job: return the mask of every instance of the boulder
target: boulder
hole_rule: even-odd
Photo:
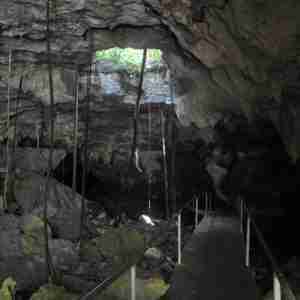
[[[121,267],[125,265],[134,263],[139,257],[141,257],[145,248],[145,241],[143,235],[135,230],[124,227],[118,228],[109,228],[108,230],[104,231],[97,237],[91,240],[84,242],[82,246],[82,251],[81,255],[85,260],[89,261],[97,259],[99,261],[103,260],[103,257],[112,260],[115,267],[117,268]]]
[[[100,250],[104,256],[113,258],[116,263],[127,264],[135,261],[138,257],[142,255],[145,247],[145,243],[144,238],[140,233],[135,230],[124,227],[114,228],[106,230],[97,240],[97,243]]]
[[[43,175],[47,171],[48,167],[48,161],[50,150],[47,148],[40,148],[40,149],[28,147],[26,148],[21,148],[17,147],[16,150],[13,163],[15,168],[28,171],[37,172]],[[65,156],[67,151],[61,149],[54,149],[53,154],[53,158],[52,160],[54,170]],[[1,150],[0,155],[0,167],[5,169],[6,157],[6,152]]]
[[[44,223],[42,219],[34,215],[26,215],[21,218],[19,222],[20,231],[24,234],[21,237],[22,249],[20,249],[20,253],[24,252],[25,255],[32,256],[36,255],[39,256],[44,256],[44,249],[45,245],[44,238]],[[48,227],[48,234],[51,238],[51,231]],[[16,233],[19,235],[19,232]]]
[[[10,277],[3,281],[2,286],[0,289],[0,299],[3,300],[13,300],[14,288],[15,290],[16,282]]]
[[[39,149],[35,148],[17,148],[15,156],[15,163],[16,167],[24,170],[41,173],[42,174],[46,172],[48,168],[48,162],[50,150],[47,148],[41,148]],[[66,151],[62,149],[54,149],[52,159],[53,168],[55,169],[63,158],[65,157]]]
[[[149,259],[160,260],[163,258],[163,253],[157,248],[156,248],[152,247],[154,248],[149,248],[145,253],[145,257]]]
[[[136,280],[136,298],[140,300],[155,300],[164,295],[168,288],[168,286],[161,277],[155,277],[147,280],[138,278]],[[118,279],[109,287],[102,293],[98,295],[96,294],[92,299],[99,300],[126,300],[130,299],[131,290],[130,287],[130,273],[128,272],[122,276]],[[47,284],[49,285],[42,286],[37,292],[33,294],[30,300],[74,300],[79,299],[79,295],[74,294],[69,292],[63,287],[56,286],[51,284]]]
[[[47,194],[48,200],[48,213],[49,223],[57,237],[65,239],[74,240],[78,239],[79,235],[81,202],[81,198],[79,194],[73,194],[72,190],[68,187],[51,178],[50,177]],[[15,200],[25,214],[32,213],[42,217],[44,198],[44,190],[46,182],[46,178],[36,173],[25,171],[20,171],[15,175],[14,192]]]
[[[59,211],[56,214],[49,218],[49,222],[54,233],[56,237],[62,238],[68,240],[74,241],[78,240],[80,231],[80,219],[81,213],[78,207],[74,210],[67,210],[67,209]]]
[[[81,278],[83,276],[96,279],[100,281],[111,275],[113,273],[118,272],[125,267],[135,264],[143,255],[145,248],[145,243],[143,235],[135,230],[126,227],[114,228],[109,228],[105,227],[100,230],[98,230],[97,237],[89,240],[83,240],[81,246],[80,252],[81,262],[75,272],[77,276]]]
[[[30,299],[31,300],[74,300],[79,298],[80,297],[76,295],[69,292],[63,287],[57,286],[50,284],[43,286],[35,293],[34,293]]]
[[[71,242],[67,240],[58,239],[54,239],[49,241],[49,247],[53,262],[54,266],[55,266],[61,271],[70,271],[74,270],[79,263],[79,256],[76,245]]]
[[[20,238],[20,235],[19,222],[18,218],[13,215],[2,215],[4,216],[0,216],[0,256],[3,260],[8,260],[10,256],[16,256],[16,257],[20,255],[22,246]],[[1,275],[3,273],[1,272],[0,272]]]
[[[47,281],[46,270],[45,264],[42,260],[40,261],[29,257],[21,256],[15,257],[17,256],[11,256],[7,261],[1,260],[0,263],[0,269],[1,279],[5,277],[10,276],[14,278],[17,283],[16,290],[19,291],[26,291],[36,289]]]
[[[34,215],[28,215],[21,217],[17,217],[13,215],[5,215],[0,217],[0,281],[10,276],[17,282],[17,290],[30,290],[36,288],[47,281],[44,253],[44,247],[45,247],[43,231],[44,225],[43,220]],[[49,227],[49,247],[55,268],[59,271],[70,271],[78,265],[79,261],[79,257],[74,244],[69,241],[61,240],[53,240],[51,237],[51,232]]]
[[[166,293],[168,286],[161,277],[156,277],[149,279],[144,279],[136,278],[136,299],[143,300],[154,300],[158,299]],[[113,284],[95,299],[100,300],[125,300],[130,299],[131,292],[130,277],[130,272],[127,272],[113,283]]]
[[[156,269],[157,267],[161,267],[161,263],[162,265],[164,255],[163,254],[158,248],[153,248],[155,247],[147,249],[147,250],[144,255],[145,259],[146,257],[146,262],[147,268],[152,269]]]

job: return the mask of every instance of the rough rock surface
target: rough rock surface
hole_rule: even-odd
[[[51,284],[47,284],[49,285],[42,286],[37,292],[33,294],[30,300],[53,300],[57,299],[66,300],[72,300],[79,299],[77,298],[79,297],[74,294],[70,293],[65,289],[62,287],[56,286]]]
[[[127,71],[113,65],[96,64],[102,72],[93,72],[91,91],[89,131],[89,159],[94,160],[101,160],[107,163],[111,163],[112,159],[119,160],[128,160],[133,136],[133,121],[134,111],[137,94],[138,76],[131,77]],[[35,147],[38,133],[41,147],[49,147],[49,107],[48,76],[47,69],[39,66],[33,66],[24,78],[23,91],[18,110],[16,130],[18,143],[23,147],[24,139],[28,139]],[[66,69],[62,67],[54,67],[54,86],[56,107],[54,140],[57,148],[63,148],[72,151],[74,139],[74,97],[75,71]],[[142,105],[146,101],[152,101],[159,105],[169,100],[170,91],[168,81],[165,81],[164,75],[165,65],[162,70],[146,70],[143,89]],[[151,142],[151,150],[156,150],[160,145],[160,114],[153,111],[151,118],[151,125],[149,125],[147,114],[140,114],[139,146],[142,152],[149,148],[147,143]],[[78,89],[79,93],[79,119],[78,144],[80,148],[84,142],[85,124],[86,92],[87,76],[83,72],[79,77]],[[19,74],[14,73],[11,85],[16,89],[19,83]],[[5,121],[0,127],[0,136],[4,139],[7,135]],[[1,118],[5,118],[6,104],[0,103]],[[11,122],[10,132],[14,132],[15,123]],[[12,108],[16,104],[14,97]],[[149,127],[151,132],[151,136],[149,140]],[[4,96],[6,90],[2,90]]]
[[[81,198],[77,193],[75,196],[70,188],[61,184],[54,179],[50,178],[47,197],[48,201],[48,214],[49,222],[52,227],[55,234],[61,238],[73,240],[77,239],[79,235]],[[24,214],[33,213],[41,217],[42,217],[44,200],[43,197],[45,196],[44,191],[46,182],[46,178],[32,172],[21,172],[16,174],[14,182],[14,194],[16,202],[21,208]]]
[[[156,278],[146,279],[142,279],[138,277],[136,279],[136,298],[143,300],[153,300],[158,299],[164,295],[169,286],[165,283],[163,279],[158,276]],[[131,294],[131,289],[130,272],[128,272],[114,282],[104,293],[97,298],[97,300],[115,300],[113,299],[125,300],[129,298]]]
[[[79,142],[82,146],[84,121],[84,103],[86,99],[87,65],[95,51],[112,47],[160,48],[173,76],[176,89],[177,115],[183,124],[201,127],[206,142],[217,142],[211,130],[221,120],[232,114],[240,115],[256,125],[260,118],[272,121],[280,135],[291,157],[296,161],[300,157],[299,78],[300,73],[299,46],[299,18],[300,4],[298,0],[275,1],[223,0],[149,0],[117,1],[73,0],[63,1],[57,0],[51,11],[51,57],[53,64],[53,73],[55,104],[55,144],[73,145],[73,109],[75,70],[79,70],[80,126]],[[49,144],[49,99],[46,44],[46,1],[14,0],[0,2],[0,124],[0,140],[13,137],[15,114],[11,113],[11,128],[6,128],[6,103],[9,83],[11,99],[11,110],[15,109],[20,78],[23,74],[23,90],[20,96],[17,118],[19,137],[29,137],[34,140],[38,131],[42,145]],[[127,91],[122,85],[114,84],[120,79],[120,73],[112,72],[98,78],[93,74],[91,92],[92,97],[89,145],[91,161],[102,160],[106,163],[112,163],[117,152],[124,158],[128,152],[132,137],[131,122],[136,85],[127,85]],[[280,155],[268,159],[257,149],[250,150],[242,135],[233,137],[230,143],[239,158],[246,156],[245,160],[240,159],[229,173],[229,181],[225,187],[235,187],[228,192],[242,193],[252,199],[266,198],[262,192],[289,205],[287,199],[297,199],[290,191],[289,180],[294,173],[277,176],[274,181],[262,169],[281,174],[284,169],[289,171],[288,164],[279,162]],[[51,188],[54,204],[50,208],[53,229],[57,235],[67,235],[62,231],[74,224],[72,216],[63,228],[64,220],[68,213],[68,201],[63,204],[66,209],[59,215],[56,194],[69,199],[70,193],[56,184]],[[23,187],[24,195],[16,194],[17,202],[31,213],[34,205],[30,195],[37,195],[36,200],[42,199],[38,185],[34,187]],[[147,146],[147,120],[144,116],[140,141],[144,151]],[[12,52],[12,73],[8,72],[9,52],[10,48]],[[33,179],[39,184],[44,181],[31,173],[28,179]],[[159,134],[153,137],[152,145],[160,145]],[[269,139],[273,153],[284,153],[274,151],[274,139]],[[294,218],[289,219],[296,223],[298,210],[294,209]],[[159,129],[159,118],[155,118],[153,126]],[[12,229],[11,238],[18,234],[18,229]],[[102,83],[104,94],[100,95],[98,86]],[[194,190],[187,185],[184,190],[190,190],[188,194],[193,194]],[[18,243],[12,242],[12,254]],[[187,172],[193,175],[193,168],[189,167]],[[225,141],[232,137],[225,135]],[[227,164],[224,169],[232,169]]]
[[[48,168],[49,151],[50,150],[46,148],[40,149],[28,147],[23,147],[18,149],[17,147],[12,159],[13,163],[12,167],[15,169],[19,169],[27,171],[35,172],[41,174],[45,174]],[[66,151],[62,149],[56,149],[53,151],[52,162],[54,170],[58,165],[60,161],[64,159]],[[6,149],[1,148],[0,153],[0,168],[6,168]]]
[[[0,295],[1,299],[6,300],[12,300],[13,294],[15,290],[16,282],[10,277],[8,277],[8,278],[4,280],[0,289]]]
[[[191,0],[161,1],[152,0],[118,1],[84,1],[57,1],[55,8],[53,7],[51,16],[53,20],[51,37],[53,60],[70,68],[87,63],[90,50],[109,48],[115,46],[159,48],[163,50],[171,68],[180,85],[181,95],[178,99],[178,112],[184,122],[195,122],[198,126],[206,127],[216,114],[231,111],[240,112],[252,120],[257,114],[273,121],[280,132],[291,155],[296,159],[299,151],[298,122],[298,105],[296,100],[299,93],[299,15],[300,5],[298,0],[289,0],[274,5],[273,1],[222,0],[198,1]],[[6,89],[7,66],[9,49],[13,50],[13,69],[29,71],[31,63],[44,63],[46,55],[45,35],[46,27],[46,1],[32,2],[2,1],[0,18],[1,28],[0,42],[3,46],[0,57],[1,67],[1,86]],[[55,70],[55,87],[60,85],[60,72]],[[93,29],[92,46],[89,37],[90,29]],[[28,80],[28,91],[35,89]],[[41,97],[47,95],[42,91]]]
[[[0,217],[0,240],[1,244],[0,255],[0,268],[1,280],[11,276],[17,283],[17,290],[30,290],[38,287],[46,281],[46,273],[44,256],[43,221],[38,217],[31,215],[26,215],[21,218],[11,215],[6,215]],[[55,240],[50,238],[49,245],[54,264],[57,269],[61,271],[70,271],[79,263],[79,258],[74,244],[69,241],[59,239]]]

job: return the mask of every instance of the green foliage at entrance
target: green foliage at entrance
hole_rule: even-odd
[[[139,71],[141,67],[143,54],[143,50],[139,49],[127,48],[124,49],[115,47],[107,50],[100,51],[96,51],[96,60],[107,60],[112,62],[118,65],[123,66],[131,72],[135,72]],[[155,62],[159,63],[161,59],[161,51],[158,49],[149,49],[147,52],[147,59],[148,63],[151,62]]]

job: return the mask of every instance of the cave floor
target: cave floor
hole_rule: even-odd
[[[192,237],[184,249],[183,254],[183,262],[175,270],[171,287],[169,291],[169,298],[173,300],[186,300],[207,299],[205,300],[240,299],[248,300],[258,299],[257,288],[249,270],[244,266],[244,244],[242,235],[239,228],[239,222],[231,217],[208,216],[203,219],[194,232]]]

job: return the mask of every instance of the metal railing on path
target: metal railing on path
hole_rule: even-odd
[[[269,261],[272,269],[273,275],[273,300],[280,300],[284,298],[283,295],[287,295],[286,299],[293,300],[297,300],[285,276],[280,268],[278,263],[276,259],[266,241],[261,230],[259,228],[251,211],[247,206],[246,201],[242,198],[240,198],[240,216],[241,232],[244,232],[244,224],[246,224],[246,242],[245,265],[250,268],[250,249],[251,235],[252,233],[251,228],[253,228],[253,231],[260,245],[262,246],[264,253]]]
[[[99,283],[92,289],[86,293],[82,295],[78,300],[86,300],[91,299],[97,292],[97,296],[112,284],[116,280],[129,270],[130,270],[130,295],[130,300],[136,300],[136,266],[142,259],[147,247],[140,253],[142,254],[134,261],[128,264],[123,267],[117,272],[108,277]],[[211,202],[207,193],[203,194],[205,203],[204,210],[199,210],[199,197],[194,197],[183,206],[179,211],[177,215],[177,219],[178,251],[178,256],[177,263],[180,264],[181,262],[181,243],[182,245],[181,236],[181,216],[183,211],[190,208],[189,207],[193,202],[195,206],[195,226],[197,226],[199,221],[199,215],[203,214],[207,214],[209,210],[212,207]],[[154,242],[156,238],[161,236],[162,232],[158,232],[149,242],[150,246]]]
[[[241,233],[245,235],[245,241],[246,245],[245,250],[245,265],[250,268],[250,254],[252,229],[264,251],[265,254],[270,263],[273,270],[273,294],[274,300],[281,300],[283,293],[283,284],[285,288],[284,291],[288,296],[288,300],[297,300],[288,283],[288,282],[280,268],[278,263],[268,245],[251,212],[247,206],[244,199],[240,198],[238,212],[240,219],[240,227]],[[191,210],[191,204],[193,204],[193,210],[195,214],[194,219],[194,227],[198,226],[199,222],[199,215],[206,216],[213,212],[212,200],[209,193],[205,192],[200,196],[195,196],[182,207],[175,216],[177,219],[177,263],[179,266],[182,262],[182,213],[186,210]],[[81,296],[78,300],[87,300],[94,295],[103,291],[122,275],[130,269],[130,284],[131,296],[130,300],[136,300],[136,266],[143,258],[143,254],[147,249],[145,248],[141,255],[135,262],[125,266],[119,271],[113,274],[104,280],[87,293]],[[200,209],[199,202],[204,202],[203,209]],[[151,240],[155,240],[156,236]],[[156,235],[159,236],[161,232]]]
[[[282,300],[284,293],[289,300],[297,300],[292,290],[289,285],[288,281],[279,266],[278,262],[273,254],[255,220],[254,215],[247,206],[246,201],[241,197],[238,202],[239,204],[237,211],[240,217],[240,227],[241,233],[245,235],[245,266],[250,268],[251,234],[255,234],[256,238],[263,249],[264,253],[269,261],[273,272],[273,300]],[[182,262],[182,235],[181,231],[182,219],[182,212],[186,209],[190,209],[190,205],[192,201],[194,202],[195,220],[195,228],[198,224],[199,220],[199,215],[208,215],[212,210],[212,199],[210,198],[208,193],[204,193],[204,210],[199,210],[199,197],[195,197],[186,204],[177,214],[177,224],[178,228],[177,233],[177,243],[178,247],[177,252],[177,262],[180,266]]]

